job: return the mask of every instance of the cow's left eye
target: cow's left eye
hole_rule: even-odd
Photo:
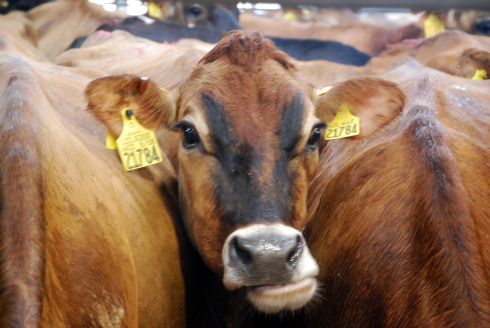
[[[182,131],[183,139],[185,145],[190,146],[197,144],[200,140],[199,136],[195,128],[188,126],[184,127],[182,127]]]
[[[321,134],[321,129],[320,127],[316,127],[311,131],[310,136],[308,140],[308,144],[310,145],[314,145],[320,140]]]

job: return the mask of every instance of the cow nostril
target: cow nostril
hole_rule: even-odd
[[[297,236],[296,241],[296,245],[289,254],[287,258],[287,263],[290,265],[295,265],[298,261],[302,253],[303,249],[303,243],[300,236]]]
[[[248,265],[252,263],[253,259],[252,260],[252,255],[246,250],[240,246],[239,242],[239,238],[238,237],[234,239],[234,245],[236,254],[238,258],[243,264]]]

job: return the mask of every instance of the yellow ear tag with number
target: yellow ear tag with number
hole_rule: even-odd
[[[107,132],[106,140],[106,144],[105,144],[107,149],[113,150],[117,150],[117,146],[115,137],[109,132]]]
[[[445,32],[445,27],[443,23],[433,14],[430,14],[424,22],[424,29],[425,37],[428,38],[432,37],[441,32]]]
[[[133,114],[128,108],[124,108],[121,112],[123,123],[123,130],[116,142],[118,151],[123,165],[126,171],[144,167],[161,162],[163,158],[161,154],[159,145],[154,132],[147,129],[140,125]]]
[[[148,15],[152,18],[158,19],[162,19],[163,17],[163,13],[161,9],[158,5],[153,2],[150,2],[148,5]]]
[[[486,71],[483,69],[476,69],[474,76],[473,75],[472,80],[481,80],[489,78],[487,76],[487,75]]]
[[[347,104],[340,105],[335,117],[327,126],[325,134],[325,139],[328,140],[343,138],[358,135],[360,132],[360,118],[351,114],[348,108]]]

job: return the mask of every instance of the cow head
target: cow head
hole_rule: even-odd
[[[272,43],[258,34],[246,35],[242,32],[229,32],[198,64],[185,83],[168,94],[161,92],[155,84],[131,75],[104,78],[91,82],[86,91],[90,109],[106,124],[116,138],[122,129],[118,111],[129,106],[143,125],[155,129],[156,125],[170,126],[181,131],[181,141],[178,146],[179,174],[179,201],[187,232],[206,263],[213,271],[223,275],[224,285],[230,290],[244,287],[248,289],[248,297],[258,310],[271,313],[301,308],[315,295],[318,267],[311,255],[300,231],[305,226],[307,187],[318,163],[318,144],[325,124],[316,117],[311,88],[296,78],[296,71],[286,55],[276,50]]]

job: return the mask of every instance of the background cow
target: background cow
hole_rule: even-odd
[[[176,174],[168,159],[157,165],[131,173],[125,172],[117,155],[103,147],[107,130],[86,110],[83,92],[88,82],[105,74],[98,70],[69,68],[34,61],[2,52],[0,58],[1,127],[0,220],[0,326],[47,327],[181,327],[185,325],[185,292],[183,271],[187,265],[187,257],[180,261],[180,252],[185,253],[185,240],[179,228],[175,197]]]

